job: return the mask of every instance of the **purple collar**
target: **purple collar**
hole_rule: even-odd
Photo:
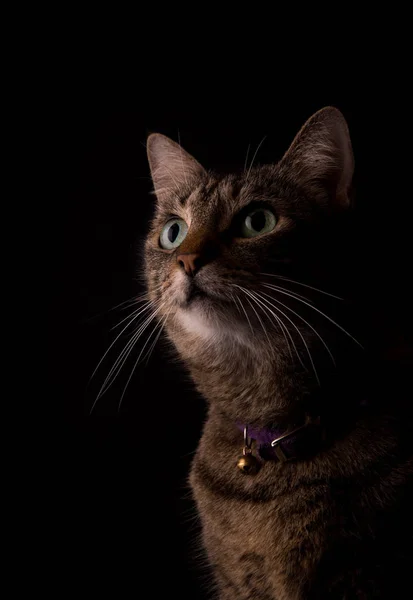
[[[314,418],[306,414],[305,421],[301,424],[296,424],[287,429],[279,427],[258,429],[253,426],[247,425],[237,424],[238,428],[244,431],[244,444],[249,449],[252,439],[256,441],[258,452],[261,458],[265,460],[278,460],[282,462],[309,455],[315,452],[324,438],[324,430],[320,425],[320,417]]]
[[[264,460],[276,460],[283,462],[294,459],[308,457],[317,453],[327,440],[327,433],[325,415],[321,424],[320,416],[312,417],[307,412],[301,423],[292,423],[288,428],[279,426],[273,427],[258,428],[248,424],[237,423],[237,428],[244,432],[244,454],[251,453],[255,448],[251,448],[252,440],[256,442],[256,449],[260,457]],[[346,410],[347,416],[351,421],[354,415],[360,415],[371,410],[372,406],[368,400],[363,398],[354,405],[354,411]],[[340,423],[345,425],[346,418],[340,415]],[[330,429],[333,424],[330,416],[328,420]]]

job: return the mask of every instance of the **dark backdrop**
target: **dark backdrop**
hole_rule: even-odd
[[[391,93],[382,93],[389,80],[360,88],[349,75],[339,91],[324,91],[311,81],[292,93],[287,85],[274,85],[274,81],[227,80],[225,85],[193,85],[183,79],[173,87],[129,73],[129,78],[137,82],[126,90],[113,80],[96,84],[92,70],[71,74],[56,94],[58,110],[54,117],[56,144],[56,244],[63,242],[63,254],[53,253],[58,297],[51,312],[52,364],[55,384],[53,401],[64,408],[65,427],[58,429],[59,445],[63,452],[57,463],[60,499],[54,520],[58,538],[59,587],[97,596],[106,592],[118,599],[139,596],[159,598],[186,594],[192,598],[204,598],[208,578],[197,543],[198,525],[185,481],[206,410],[180,367],[169,360],[160,341],[148,364],[138,366],[118,411],[119,400],[134,361],[127,362],[123,374],[89,412],[107,372],[117,355],[112,351],[88,387],[89,376],[115,336],[110,330],[128,312],[110,309],[142,290],[136,280],[140,250],[154,203],[144,145],[148,133],[161,132],[181,142],[204,166],[221,170],[243,167],[249,143],[249,159],[265,135],[256,162],[278,160],[308,116],[326,104],[341,108],[350,126],[357,166],[356,179],[360,216],[366,223],[377,246],[377,275],[386,287],[385,273],[391,271],[400,279],[407,279],[403,258],[410,249],[410,163],[404,148],[409,120],[408,103],[403,86],[392,81]],[[149,581],[151,593],[142,592]]]

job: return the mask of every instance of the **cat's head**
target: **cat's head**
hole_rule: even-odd
[[[236,342],[247,345],[269,345],[281,355],[287,355],[290,337],[295,335],[297,348],[303,345],[291,323],[293,319],[305,339],[314,336],[281,303],[289,305],[291,298],[278,294],[278,304],[269,299],[273,291],[263,285],[282,284],[283,280],[272,279],[269,274],[284,276],[301,273],[301,281],[312,282],[311,273],[326,273],[334,262],[334,225],[350,205],[350,190],[353,174],[353,156],[347,125],[343,116],[337,109],[328,107],[313,115],[303,127],[282,159],[276,164],[252,167],[246,172],[221,176],[208,172],[180,146],[163,135],[153,134],[148,137],[148,155],[157,203],[154,217],[146,244],[145,265],[149,294],[159,311],[159,316],[166,319],[168,332],[182,354],[185,349]],[[304,294],[305,288],[294,288],[295,292]],[[274,329],[269,325],[272,318]]]

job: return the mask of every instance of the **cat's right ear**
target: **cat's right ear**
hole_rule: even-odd
[[[326,107],[313,115],[305,124],[295,138],[289,149],[280,162],[281,168],[290,173],[301,186],[309,191],[310,195],[317,201],[321,203],[329,202],[338,207],[345,208],[350,205],[350,191],[354,168],[354,162],[351,142],[347,124],[341,112],[333,107]]]
[[[159,200],[171,194],[176,194],[184,188],[195,185],[198,180],[204,176],[206,172],[202,166],[188,153],[178,144],[173,141],[169,138],[161,134],[154,133],[149,136],[147,142],[147,152],[155,193]]]

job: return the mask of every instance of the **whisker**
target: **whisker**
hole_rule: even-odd
[[[126,391],[134,373],[142,355],[153,334],[154,334],[156,330],[160,325],[160,331],[157,338],[155,340],[155,344],[162,330],[168,316],[169,316],[170,310],[166,316],[165,316],[163,321],[158,322],[148,337],[143,347],[140,352],[129,377],[124,388],[122,395],[119,402],[118,411],[119,412],[121,407],[122,401],[126,392]]]
[[[243,291],[250,296],[263,312],[267,316],[263,308],[263,307],[272,314],[279,326],[283,334],[287,344],[288,349],[290,354],[291,360],[293,360],[293,358],[289,342],[286,336],[286,332],[291,340],[294,346],[298,356],[299,360],[301,360],[296,348],[293,340],[290,333],[280,318],[271,311],[267,306],[263,305],[261,301],[256,298],[254,294],[250,291],[235,284],[235,287],[239,287]],[[285,327],[285,332],[284,330]]]
[[[170,309],[165,317],[160,330],[155,339],[155,340],[151,346],[148,353],[144,356],[142,360],[144,360],[146,356],[147,357],[146,364],[147,365],[149,361],[151,354],[152,354],[158,340],[165,326],[167,318],[168,318],[171,312],[172,308],[171,306],[171,309]]]
[[[113,346],[120,337],[125,330],[139,317],[140,312],[139,311],[121,331],[110,345],[98,363],[91,376],[89,380],[89,382],[91,381],[102,363],[105,358]]]
[[[126,392],[128,386],[135,371],[140,359],[141,355],[148,343],[154,333],[159,326],[159,322],[157,323],[156,323],[154,328],[151,332],[146,341],[141,351],[138,356],[137,360],[135,362],[122,393],[119,403],[118,408],[118,412],[120,412],[120,410],[123,398]]]
[[[137,313],[140,314],[145,311],[149,310],[152,305],[151,301],[147,301],[144,307],[141,307],[132,312],[132,313],[124,318],[117,324],[110,329],[110,331],[112,331],[119,327],[122,323],[131,318],[131,317]]]
[[[313,304],[313,301],[307,297],[302,295],[283,287],[284,286],[274,286],[274,288],[278,288],[278,289],[287,291],[293,295],[298,299],[300,298],[304,300],[306,300]],[[275,284],[270,284],[273,285]]]
[[[253,165],[254,161],[261,146],[265,140],[267,136],[266,134],[262,139],[257,148],[253,156],[248,172],[246,177],[246,181],[248,178]]]
[[[150,300],[147,294],[145,294],[146,298],[146,308],[153,306],[157,306],[162,302],[162,298],[154,301]],[[117,328],[125,321],[133,315],[142,307],[140,307],[123,319],[118,323],[110,329],[111,331]],[[156,291],[162,287],[162,285],[156,287],[155,289],[154,287],[154,291]],[[135,303],[133,303],[127,308],[131,308],[131,307]],[[138,302],[141,303],[144,299],[143,297],[143,299]],[[143,312],[145,309],[144,309],[140,312]],[[137,301],[136,304],[138,303]]]
[[[334,298],[343,301],[344,299],[342,298],[327,292],[318,288],[293,280],[277,274],[264,273],[260,273],[263,275],[275,277],[301,286],[306,287],[313,290],[323,294]]]
[[[361,343],[357,340],[348,332],[331,318],[313,305],[308,303],[303,300],[296,298],[296,300],[308,306],[323,316],[349,337],[359,346],[364,349]],[[278,289],[278,292],[294,298],[291,294],[285,291]],[[272,290],[274,286],[270,284],[263,284],[264,287],[267,287]]]
[[[162,325],[154,341],[151,345],[148,351],[144,356],[142,360],[143,361],[146,357],[146,364],[147,366],[150,358],[150,357],[154,350],[157,342],[163,330],[164,326],[165,325]]]
[[[143,302],[148,301],[148,298],[146,297],[140,300],[130,301],[129,304],[126,305],[121,308],[119,308],[119,311],[123,311],[133,307],[134,306]]]
[[[157,311],[155,311],[145,319],[138,329],[133,335],[131,340],[129,340],[119,355],[109,372],[99,392],[98,398],[106,392],[116,379],[127,359],[136,343],[140,337],[154,319],[157,313],[163,307],[159,307]]]
[[[295,323],[279,308],[264,298],[257,291],[256,294],[268,303],[276,310],[282,314],[294,327],[301,338],[306,349],[317,381],[320,386],[321,384],[318,375],[317,371],[314,364],[311,353],[303,335]]]
[[[131,339],[127,342],[114,363],[105,379],[103,384],[98,394],[98,398],[104,394],[110,387],[114,382],[121,371],[133,348],[135,344],[138,340],[142,331],[142,325],[134,332]],[[152,321],[151,317],[147,317],[146,323]]]
[[[241,315],[241,311],[240,310],[237,301],[236,303],[236,298],[234,294],[232,292],[231,294],[232,300],[233,300],[236,307],[240,315]]]
[[[271,342],[269,338],[266,330],[261,319],[258,314],[253,305],[250,301],[247,295],[246,299],[250,305],[252,309],[256,315],[266,336],[269,343],[271,346]],[[245,288],[241,288],[244,293],[247,291],[243,289]]]
[[[280,328],[286,341],[290,356],[293,361],[293,357],[289,341],[289,338],[293,347],[300,363],[306,371],[307,370],[301,358],[293,338],[292,337],[290,332],[280,317],[277,315],[265,304],[257,297],[257,292],[248,291],[249,293],[256,303],[261,309],[265,313],[264,308],[274,317]]]
[[[91,414],[99,398],[106,392],[116,379],[127,359],[135,344],[143,332],[152,321],[164,305],[161,305],[150,315],[133,335],[132,339],[128,341],[128,342],[116,360],[99,391],[98,395],[94,401],[89,414]],[[136,315],[122,330],[109,347],[98,364],[91,378],[93,377],[102,362],[110,350],[122,334],[139,315]]]
[[[249,153],[250,148],[251,144],[248,144],[247,152],[244,164],[244,173],[245,173],[247,166],[248,159]]]
[[[130,305],[132,306],[133,304],[142,302],[146,300],[150,300],[149,293],[145,292],[135,297],[130,299]],[[160,291],[163,287],[164,283],[162,283],[150,289],[154,293]]]
[[[239,302],[244,313],[249,324],[249,326],[251,330],[253,336],[254,336],[254,332],[250,321],[247,313],[242,303],[241,299],[236,297],[236,298]]]
[[[85,322],[89,322],[100,317],[113,311],[129,303],[132,305],[135,303],[141,302],[145,300],[145,298],[146,294],[142,294],[142,299],[139,299],[139,296],[134,296],[129,299],[122,302],[112,307],[111,308],[101,312],[85,320]]]
[[[312,325],[305,320],[300,314],[296,312],[287,305],[278,300],[271,296],[263,292],[261,293],[265,296],[266,296],[270,298],[279,304],[280,304],[299,318],[315,333],[322,343],[330,356],[332,361],[335,366],[336,362],[330,350],[324,340],[321,336]]]

